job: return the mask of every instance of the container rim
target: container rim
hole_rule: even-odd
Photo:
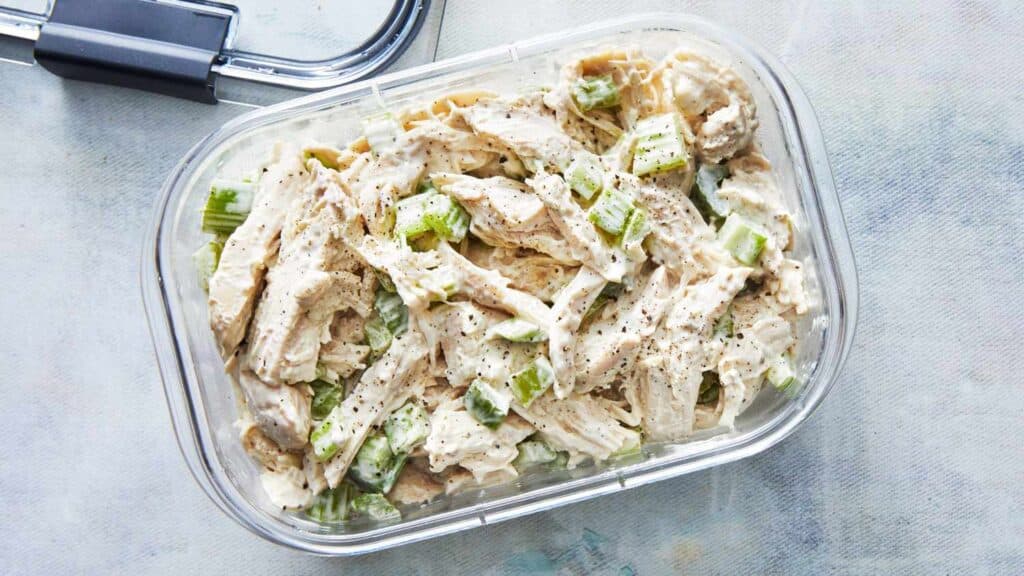
[[[357,555],[492,523],[715,466],[757,454],[785,438],[815,410],[834,385],[852,345],[859,303],[856,268],[817,119],[806,97],[790,73],[773,56],[744,37],[696,16],[662,12],[641,14],[612,21],[604,21],[452,58],[284,102],[235,117],[192,147],[167,178],[154,209],[153,226],[147,231],[140,270],[142,295],[176,439],[192,475],[218,507],[249,530],[273,542],[320,555]],[[679,31],[710,40],[756,66],[762,81],[782,97],[780,114],[798,180],[814,201],[809,204],[808,220],[824,234],[810,236],[817,254],[821,294],[837,323],[824,326],[822,348],[804,388],[782,410],[758,428],[695,452],[682,451],[654,460],[647,460],[531,491],[354,534],[326,534],[298,528],[273,518],[238,496],[222,468],[209,457],[214,451],[210,434],[201,418],[205,411],[195,382],[188,378],[177,320],[166,281],[165,221],[173,209],[170,199],[178,197],[204,159],[224,142],[246,131],[272,124],[300,110],[311,112],[371,94],[382,104],[380,90],[488,64],[514,62],[524,55],[559,48],[573,41],[643,30]]]

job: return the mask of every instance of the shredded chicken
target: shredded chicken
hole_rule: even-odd
[[[238,424],[244,449],[262,470],[261,481],[271,503],[284,509],[304,509],[313,517],[358,491],[385,493],[390,503],[419,506],[445,493],[510,481],[529,468],[575,466],[633,454],[646,442],[681,442],[697,430],[739,428],[743,411],[763,388],[790,389],[800,377],[798,323],[815,305],[805,285],[806,265],[791,252],[800,236],[786,198],[756,140],[757,116],[752,94],[736,71],[686,49],[654,62],[637,49],[612,48],[564,62],[552,87],[509,96],[476,91],[457,93],[368,121],[364,136],[341,148],[319,143],[278,147],[260,177],[248,215],[227,239],[208,285],[210,322],[216,343],[245,403]]]
[[[757,126],[756,107],[746,84],[733,70],[719,65],[702,55],[687,51],[679,51],[665,60],[662,82],[668,83],[676,104],[696,133],[697,148],[702,159],[713,164],[732,157],[750,146]]]
[[[455,400],[437,407],[431,417],[431,433],[424,446],[430,457],[431,472],[440,472],[453,465],[458,465],[470,471],[478,482],[495,473],[500,473],[515,477],[517,471],[510,465],[519,452],[515,446],[535,430],[527,421],[515,416],[508,417],[500,426],[493,430],[480,423],[465,409],[461,401]]]
[[[275,147],[273,157],[260,180],[252,209],[247,219],[234,232],[225,244],[217,268],[209,283],[209,319],[222,355],[227,360],[235,351],[245,334],[264,275],[273,258],[277,255],[278,243],[288,206],[302,193],[309,178],[297,149],[283,145]]]
[[[363,374],[353,391],[337,408],[339,425],[331,431],[332,441],[339,448],[338,453],[329,460],[325,467],[325,476],[332,487],[338,485],[370,430],[373,426],[379,426],[389,413],[384,407],[403,401],[411,395],[409,383],[417,368],[425,359],[425,348],[422,336],[414,330],[394,341],[385,355]]]
[[[576,348],[576,389],[585,393],[606,386],[619,376],[630,371],[641,346],[652,334],[660,322],[669,300],[669,282],[665,268],[659,267],[650,276],[644,285],[635,288],[620,299],[616,306],[611,309],[611,313],[592,323],[581,337]]]
[[[470,231],[483,241],[493,246],[517,248],[529,248],[548,255],[562,263],[578,264],[579,260],[569,243],[559,233],[559,229],[549,215],[544,203],[530,188],[523,183],[500,176],[484,179],[469,176],[439,173],[432,175],[433,183],[460,202],[472,216]]]
[[[642,372],[639,401],[642,407],[644,429],[650,439],[657,441],[682,439],[693,430],[693,421],[703,362],[702,341],[710,337],[714,322],[723,312],[738,291],[742,288],[750,270],[746,268],[724,268],[707,281],[681,288],[673,295],[671,308],[659,333],[649,340],[639,364]],[[735,414],[734,408],[742,397],[742,386],[732,382],[727,383],[723,375],[723,386],[728,410],[721,424],[729,425]]]
[[[548,208],[548,212],[562,236],[568,241],[571,252],[574,258],[601,273],[606,280],[613,282],[621,282],[624,276],[632,267],[626,254],[617,246],[607,246],[594,226],[588,219],[585,210],[572,199],[569,187],[561,177],[554,175],[547,175],[527,182],[532,186]]]
[[[469,246],[466,255],[467,259],[482,268],[495,270],[508,279],[510,287],[530,294],[545,302],[552,302],[556,294],[570,282],[578,268],[563,263],[547,255],[527,250],[519,250],[500,247],[490,247],[482,243],[474,243]]]

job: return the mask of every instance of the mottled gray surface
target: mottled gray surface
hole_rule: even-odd
[[[174,443],[137,287],[140,245],[158,186],[189,145],[243,109],[224,105],[212,107],[152,95],[58,80],[39,69],[0,64],[0,178],[1,324],[0,483],[0,574],[126,573],[239,574],[387,573],[617,573],[625,565],[642,574],[684,573],[1011,574],[1024,571],[1024,378],[1024,256],[1024,17],[1012,3],[922,2],[878,8],[872,3],[751,5],[740,1],[680,3],[632,1],[627,10],[680,8],[718,20],[776,52],[802,83],[819,114],[860,269],[861,319],[854,351],[834,392],[811,420],[784,443],[746,461],[535,516],[352,560],[317,559],[263,542],[220,513],[193,482]],[[622,1],[605,0],[563,8],[538,0],[448,4],[439,43],[439,58],[623,13]]]

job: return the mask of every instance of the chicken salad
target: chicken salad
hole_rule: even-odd
[[[508,481],[532,470],[575,466],[635,452],[646,442],[680,442],[700,429],[728,429],[765,383],[784,391],[798,385],[793,362],[796,317],[808,311],[802,263],[792,258],[793,220],[756,141],[757,111],[746,85],[735,73],[698,53],[681,49],[656,62],[636,50],[605,50],[564,65],[556,85],[510,96],[479,92],[454,94],[420,107],[369,117],[362,136],[345,147],[281,144],[255,179],[215,181],[203,217],[203,230],[215,236],[195,257],[209,295],[210,329],[243,401],[238,425],[244,447],[263,468],[263,486],[273,504],[328,523],[363,515],[383,520],[399,517],[398,506],[419,504],[461,489]]]

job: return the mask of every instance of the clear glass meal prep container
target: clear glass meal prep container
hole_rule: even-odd
[[[674,14],[653,14],[596,24],[446,60],[272,106],[235,119],[194,146],[169,177],[161,193],[143,257],[143,294],[177,440],[195,478],[219,507],[250,530],[274,542],[319,554],[351,556],[504,520],[669,478],[756,454],[784,438],[817,407],[833,385],[852,343],[857,308],[856,270],[819,127],[807,98],[775,58],[733,33],[698,18]],[[440,497],[424,507],[404,510],[401,522],[382,525],[367,521],[325,526],[272,506],[261,488],[258,467],[244,452],[233,424],[237,416],[236,392],[224,372],[207,321],[206,295],[199,286],[191,255],[205,241],[198,221],[210,182],[216,174],[243,175],[261,164],[275,140],[314,141],[341,146],[359,134],[361,119],[384,108],[396,109],[451,92],[483,87],[504,94],[554,81],[559,65],[579,53],[608,46],[640,46],[654,58],[681,44],[698,48],[732,67],[750,84],[760,113],[759,142],[773,166],[787,205],[796,212],[796,257],[808,263],[807,287],[814,303],[798,327],[801,337],[796,363],[803,385],[793,397],[766,388],[737,420],[733,431],[718,435],[699,433],[686,443],[645,445],[641,454],[621,460],[564,471],[531,473],[507,484]]]

